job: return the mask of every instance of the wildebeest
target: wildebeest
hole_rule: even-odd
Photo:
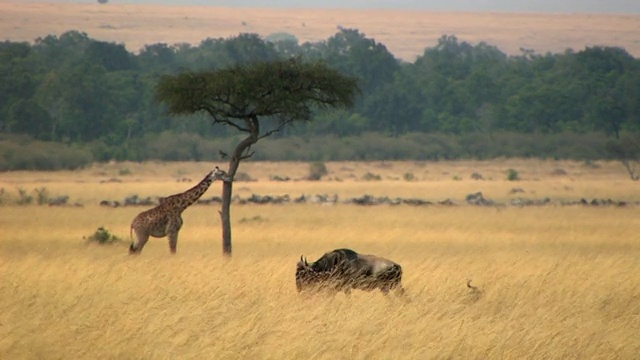
[[[350,249],[337,249],[326,253],[316,261],[310,264],[302,255],[297,265],[296,274],[296,284],[298,293],[309,289],[326,289],[334,291],[343,291],[348,294],[352,288],[368,291],[379,289],[386,295],[391,289],[400,294],[404,293],[401,283],[402,269],[400,265],[390,260],[373,255],[360,254]]]

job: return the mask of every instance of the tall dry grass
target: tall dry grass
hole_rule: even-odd
[[[227,261],[221,256],[220,227],[216,206],[193,206],[184,213],[185,224],[181,233],[177,256],[170,256],[166,239],[151,239],[140,256],[128,257],[126,243],[102,247],[82,240],[101,225],[127,240],[129,222],[142,208],[102,208],[88,201],[84,207],[1,206],[0,228],[0,359],[42,359],[73,358],[162,359],[166,358],[269,359],[308,357],[322,359],[526,358],[635,358],[640,351],[640,284],[640,246],[637,228],[640,207],[602,208],[549,206],[524,208],[377,206],[372,207],[303,205],[233,206],[234,257]],[[303,254],[313,259],[336,247],[350,247],[358,251],[386,256],[402,264],[409,299],[364,292],[332,296],[298,296],[294,281],[295,261]],[[27,173],[1,174],[0,186],[7,188],[31,177],[48,186],[64,188],[72,198],[89,198],[88,193],[122,192],[108,189],[137,184],[168,193],[188,185],[150,175],[162,165],[146,165],[136,168],[129,164],[132,173],[128,182],[100,184],[96,168],[74,173]],[[386,180],[375,184],[347,181],[276,183],[283,192],[324,185],[339,192],[341,186],[367,185],[377,192],[386,187],[403,194],[419,190],[412,182]],[[166,171],[182,166],[181,176],[202,173],[202,164],[164,164]],[[420,180],[424,190],[435,182],[437,191],[445,191],[441,183],[448,182],[454,187],[471,181],[455,181],[444,175],[438,180]],[[591,173],[573,180],[598,188],[606,180]],[[276,167],[284,174],[304,171],[296,165],[255,164]],[[489,179],[477,188],[489,184],[505,192],[514,184]],[[555,177],[541,176],[537,181],[552,191]],[[270,188],[274,183],[262,180],[241,186]],[[623,182],[610,174],[628,192],[635,190],[633,181]],[[539,162],[541,175],[559,164]],[[501,166],[479,163],[476,167],[497,172]],[[391,167],[413,169],[411,164],[395,163]],[[329,164],[330,170],[354,166]],[[466,288],[469,278],[478,290]],[[460,163],[449,163],[450,170]]]

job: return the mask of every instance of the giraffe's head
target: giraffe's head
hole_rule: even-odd
[[[213,181],[218,180],[226,181],[230,181],[230,178],[226,172],[218,167],[219,166],[215,166],[215,168],[211,175]]]

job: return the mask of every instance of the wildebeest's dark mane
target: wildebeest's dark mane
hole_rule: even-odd
[[[333,251],[326,253],[320,258],[311,265],[311,267],[314,271],[319,272],[330,271],[334,270],[337,266],[346,261],[356,261],[358,258],[358,254],[354,251],[350,249],[337,249]]]

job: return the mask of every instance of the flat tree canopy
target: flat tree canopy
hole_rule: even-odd
[[[239,65],[229,68],[200,72],[186,72],[174,76],[168,75],[162,78],[157,88],[157,98],[168,105],[170,114],[189,114],[204,110],[210,114],[214,122],[232,126],[242,131],[251,132],[251,124],[244,121],[264,117],[277,117],[280,121],[280,128],[290,122],[311,120],[313,107],[352,107],[357,90],[357,79],[348,77],[329,67],[323,61],[306,62],[299,58],[269,62],[258,62],[247,65]],[[262,137],[270,134],[273,130],[267,133],[257,135]]]
[[[157,88],[156,98],[168,105],[168,111],[173,114],[190,114],[202,111],[207,112],[213,118],[213,125],[220,124],[231,126],[241,132],[247,133],[247,137],[239,142],[230,156],[229,166],[223,187],[221,209],[223,254],[231,256],[231,240],[230,207],[232,191],[232,181],[241,160],[251,157],[250,147],[260,139],[282,129],[286,125],[292,122],[311,120],[315,109],[326,107],[351,107],[358,91],[356,78],[346,76],[331,68],[321,61],[304,61],[300,58],[289,59],[267,62],[258,62],[209,71],[197,72],[186,72],[176,75],[167,75],[161,78]],[[277,125],[265,130],[261,130],[260,118],[278,119]]]

